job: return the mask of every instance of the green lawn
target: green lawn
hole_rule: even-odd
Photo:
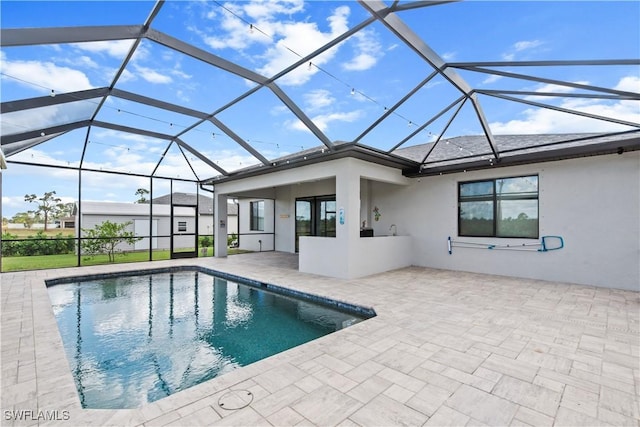
[[[36,256],[14,257],[2,257],[2,272],[69,267],[77,266],[77,255],[73,254],[65,254],[61,255],[50,255]],[[142,251],[138,252],[131,252],[121,255],[116,256],[116,264],[123,263],[140,262],[149,260],[149,255],[148,251]],[[93,257],[81,257],[81,265],[86,266],[104,264],[109,264],[107,255],[98,255]],[[166,260],[170,258],[169,250],[153,251],[153,260]],[[229,255],[250,252],[248,251],[230,248],[228,251]],[[209,257],[212,256],[213,248],[209,247],[207,252]]]

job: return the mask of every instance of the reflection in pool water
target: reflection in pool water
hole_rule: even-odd
[[[332,308],[292,298],[195,271],[182,271],[169,273],[100,279],[61,284],[49,287],[49,293],[83,408],[132,408],[164,397],[240,367],[317,338],[362,320],[362,316],[342,312]]]

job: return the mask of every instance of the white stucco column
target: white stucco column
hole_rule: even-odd
[[[350,261],[353,255],[352,252],[355,248],[360,237],[360,175],[358,166],[353,163],[353,159],[344,159],[341,163],[336,175],[336,193],[337,213],[336,236],[345,265],[341,267],[343,271],[342,277],[350,277]]]
[[[214,206],[214,246],[215,244],[214,251],[215,257],[227,257],[227,238],[228,228],[227,219],[228,221],[227,202],[228,198],[226,194],[218,194],[216,193],[214,197],[215,201]]]

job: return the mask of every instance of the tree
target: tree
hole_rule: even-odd
[[[23,224],[25,228],[31,228],[31,227],[35,221],[34,211],[29,211],[27,212],[21,212],[17,213],[12,217],[11,222],[18,224],[22,223]]]
[[[149,190],[148,190],[144,188],[140,188],[136,190],[135,195],[140,197],[134,202],[140,204],[142,203],[146,203],[148,201],[146,197],[145,196],[149,194]]]
[[[57,216],[60,218],[61,217],[69,217],[73,215],[73,211],[75,207],[75,205],[72,201],[71,203],[62,203],[58,204]]]
[[[123,223],[116,223],[106,220],[100,224],[95,225],[93,229],[82,229],[85,238],[82,244],[83,250],[90,255],[107,254],[109,262],[114,262],[116,254],[123,251],[116,247],[121,243],[126,243],[131,245],[143,238],[136,237],[134,232],[124,230],[134,222],[131,221]]]
[[[55,197],[56,191],[51,191],[49,192],[45,192],[43,196],[38,198],[35,194],[29,194],[25,195],[25,201],[39,204],[38,205],[38,209],[34,212],[38,214],[42,213],[44,217],[44,230],[47,231],[49,216],[54,217],[59,209],[59,205],[62,199]]]

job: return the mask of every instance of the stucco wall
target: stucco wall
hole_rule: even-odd
[[[274,200],[256,198],[258,199],[243,199],[239,201],[239,230],[240,234],[239,239],[239,248],[254,251],[269,251],[274,250]],[[264,230],[258,231],[250,229],[250,203],[255,201],[264,201]]]
[[[373,204],[379,207],[381,214],[380,221],[372,223],[375,234],[386,234],[391,223],[397,224],[399,234],[410,234],[413,238],[413,265],[558,281],[625,289],[640,290],[640,152],[601,156],[522,166],[414,179],[412,186],[402,187],[373,182],[370,196]],[[498,250],[455,248],[450,256],[447,250],[447,236],[460,240],[504,244],[535,243],[537,240],[457,237],[457,185],[458,181],[526,175],[539,174],[539,199],[540,235],[561,235],[565,241],[565,247],[560,250],[545,252],[520,252],[512,250]]]
[[[295,252],[295,199],[303,197],[322,196],[335,194],[335,178],[332,178],[309,182],[301,182],[296,184],[283,186],[276,189],[276,215],[275,219],[276,235],[276,250],[287,252]]]

